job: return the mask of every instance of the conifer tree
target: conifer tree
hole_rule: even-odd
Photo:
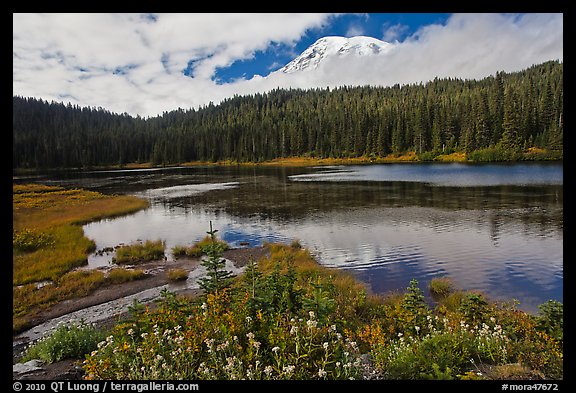
[[[219,230],[213,230],[211,220],[210,222],[210,231],[207,232],[211,239],[211,241],[203,250],[207,257],[208,258],[202,260],[201,265],[205,267],[207,271],[206,277],[200,278],[199,283],[205,294],[213,293],[217,294],[224,289],[229,287],[234,276],[232,272],[224,269],[225,265],[225,259],[222,258],[224,247],[221,242],[218,242],[216,238],[216,233]]]

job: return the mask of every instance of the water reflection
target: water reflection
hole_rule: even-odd
[[[175,168],[141,172],[66,173],[39,179],[42,183],[85,187],[103,192],[136,194],[150,199],[152,207],[130,216],[88,224],[84,228],[86,235],[95,240],[99,249],[142,239],[164,239],[168,248],[178,244],[190,244],[204,237],[212,220],[223,239],[236,246],[246,242],[255,247],[265,241],[289,242],[299,238],[325,265],[349,270],[376,292],[407,288],[411,278],[417,278],[423,287],[436,275],[450,275],[461,288],[480,290],[494,298],[518,298],[523,309],[535,312],[537,305],[549,299],[562,300],[563,276],[563,202],[562,165],[445,166],[447,165],[421,165],[314,168],[245,168],[227,167]],[[107,263],[111,258],[91,256],[90,263],[94,266]],[[525,183],[531,173],[532,183]]]

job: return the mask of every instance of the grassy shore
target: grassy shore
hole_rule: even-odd
[[[86,264],[88,254],[94,250],[95,244],[83,235],[82,224],[104,218],[128,214],[147,207],[149,202],[130,196],[109,196],[85,190],[56,187],[33,184],[14,185],[13,184],[13,330],[21,330],[36,313],[60,301],[71,298],[84,296],[107,282],[102,272],[92,271],[73,271],[73,269]]]
[[[226,160],[212,161],[191,161],[174,164],[154,165],[150,162],[138,163],[129,163],[122,165],[118,165],[91,167],[90,169],[144,169],[182,166],[186,167],[203,166],[269,166],[292,167],[343,165],[351,165],[395,163],[440,162],[466,162],[470,163],[489,162],[543,161],[557,161],[563,159],[563,153],[530,146],[526,151],[512,154],[501,151],[496,148],[489,148],[478,150],[468,154],[464,152],[439,153],[427,152],[420,154],[414,151],[399,153],[392,153],[385,156],[366,156],[339,158],[325,158],[305,156],[298,156],[277,158],[272,160],[255,162],[249,161]],[[16,173],[27,173],[29,170],[16,170]]]
[[[434,308],[427,305],[417,282],[413,279],[406,291],[384,296],[369,295],[363,285],[348,273],[320,266],[307,250],[287,245],[269,244],[270,256],[249,265],[229,289],[191,299],[165,292],[157,310],[139,310],[128,320],[118,324],[86,359],[83,366],[87,379],[253,379],[258,380],[301,379],[563,379],[561,304],[548,302],[538,317],[519,311],[513,303],[497,303],[476,292],[459,290],[450,285],[435,283],[438,300]]]

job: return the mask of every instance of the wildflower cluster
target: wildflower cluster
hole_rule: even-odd
[[[374,348],[372,353],[376,361],[377,367],[386,378],[394,379],[399,378],[422,378],[425,374],[434,372],[434,364],[443,371],[449,368],[453,377],[471,367],[470,359],[493,364],[508,362],[509,340],[501,326],[495,323],[471,326],[462,319],[457,326],[452,326],[446,318],[442,319],[428,315],[428,327],[414,326],[414,332],[403,333],[399,332],[396,338],[383,345]]]
[[[88,379],[243,379],[266,380],[295,379],[358,379],[363,378],[402,379],[465,379],[512,378],[522,375],[542,375],[549,378],[563,378],[561,305],[551,304],[539,318],[509,307],[487,302],[482,295],[453,292],[432,309],[425,303],[417,282],[413,280],[405,294],[390,300],[379,300],[359,295],[352,283],[309,264],[305,251],[300,249],[272,247],[272,258],[249,266],[245,275],[238,277],[232,285],[207,294],[196,301],[181,299],[166,291],[157,309],[153,312],[137,307],[131,320],[116,326],[86,359],[83,366]],[[499,370],[491,375],[487,370]]]
[[[66,324],[62,323],[58,324],[50,333],[37,341],[30,344],[25,353],[21,361],[25,362],[32,359],[40,359],[47,363],[51,363],[70,358],[82,356],[96,348],[97,344],[105,334],[94,326],[83,321],[78,322],[72,321]]]
[[[111,335],[98,344],[98,348],[87,356],[84,366],[88,378],[95,379],[259,379],[346,379],[359,377],[359,354],[357,344],[343,337],[335,325],[320,326],[312,311],[307,318],[290,318],[274,315],[274,323],[261,313],[256,319],[246,315],[247,305],[237,304],[234,310],[221,306],[230,300],[225,293],[208,297],[205,302],[188,308],[182,303],[167,302],[155,313],[144,312],[137,321],[117,326]]]

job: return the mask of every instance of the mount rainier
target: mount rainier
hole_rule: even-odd
[[[289,74],[296,72],[316,69],[329,58],[342,58],[352,56],[356,57],[373,56],[384,54],[390,51],[394,46],[393,44],[370,37],[364,36],[357,36],[348,38],[336,36],[327,36],[319,39],[288,64],[277,71]]]

